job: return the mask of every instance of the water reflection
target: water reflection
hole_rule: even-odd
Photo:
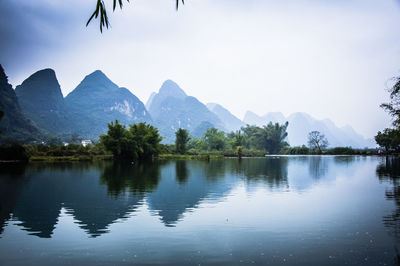
[[[249,186],[256,186],[260,182],[266,185],[272,189],[282,189],[288,187],[288,157],[271,157],[266,160],[264,159],[246,159],[242,160],[237,164],[239,168],[239,172],[245,179],[245,180]]]
[[[225,171],[224,160],[206,162],[204,161],[182,161],[172,162],[166,165],[162,171],[162,177],[157,189],[147,194],[147,201],[149,209],[161,217],[159,218],[165,226],[171,227],[175,226],[178,221],[182,219],[184,213],[189,212],[198,206],[204,199],[214,200],[218,200],[222,198],[232,189],[233,185],[232,180],[228,180],[223,174]]]
[[[105,166],[100,177],[100,183],[107,185],[108,193],[118,198],[119,195],[129,192],[139,195],[142,195],[146,192],[156,189],[160,178],[160,174],[161,166],[166,163],[161,162],[134,164],[127,162],[122,162],[120,163],[112,163]]]
[[[386,198],[395,202],[396,206],[396,210],[393,211],[393,213],[383,218],[383,221],[386,226],[391,229],[396,238],[400,241],[400,158],[396,157],[386,157],[384,161],[378,165],[376,172],[380,180],[385,181],[391,183],[391,188],[387,189],[385,193]]]
[[[110,225],[131,216],[144,204],[154,216],[158,216],[163,225],[170,227],[176,226],[187,214],[198,208],[204,202],[216,203],[224,200],[238,185],[243,184],[248,192],[262,187],[274,192],[306,190],[321,179],[336,178],[329,174],[329,165],[350,165],[356,157],[331,157],[305,156],[287,157],[278,157],[245,159],[241,160],[233,159],[202,161],[172,161],[137,164],[104,162],[92,163],[62,164],[30,164],[26,166],[2,166],[0,177],[0,236],[6,223],[11,217],[29,234],[44,238],[51,238],[63,207],[73,217],[75,222],[92,238],[108,232]],[[397,200],[400,190],[394,190],[386,195]],[[396,170],[388,169],[392,175]]]

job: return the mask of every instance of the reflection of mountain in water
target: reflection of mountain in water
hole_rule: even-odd
[[[163,169],[161,174],[162,176],[157,189],[146,196],[148,205],[151,210],[156,211],[161,218],[162,222],[167,226],[175,226],[176,222],[181,219],[182,215],[186,212],[196,207],[205,199],[216,200],[224,196],[231,190],[232,186],[231,182],[224,178],[224,161],[216,161],[207,162],[203,161],[178,161],[168,163]]]
[[[109,226],[118,220],[125,218],[146,200],[150,210],[156,212],[166,226],[173,226],[183,217],[184,213],[192,210],[205,200],[219,200],[229,193],[236,184],[243,182],[247,190],[257,189],[262,185],[273,191],[279,191],[291,189],[299,190],[306,189],[323,177],[325,179],[336,178],[335,172],[329,171],[328,166],[332,163],[347,167],[355,157],[278,157],[242,159],[243,160],[232,159],[204,161],[187,161],[153,162],[149,164],[113,163],[107,162],[84,164],[29,164],[25,172],[23,167],[18,166],[1,169],[0,176],[0,232],[11,216],[20,222],[20,226],[31,234],[41,237],[51,237],[59,218],[60,212],[63,207],[90,236],[95,237],[107,231]],[[387,197],[397,199],[400,193],[400,189],[387,193]]]
[[[3,164],[0,164],[0,236],[3,231],[3,229],[7,221],[11,218],[11,214],[13,211],[19,193],[19,189],[21,185],[23,173],[24,173],[25,165],[19,165],[21,164],[14,165],[11,168]]]
[[[135,180],[139,179],[154,180],[157,176],[148,178],[134,166],[130,165],[123,167],[102,163],[97,165],[88,165],[80,164],[68,166],[64,165],[48,166],[44,167],[32,165],[27,168],[29,175],[25,175],[18,184],[18,189],[11,190],[14,180],[10,184],[10,180],[0,179],[7,182],[7,191],[15,195],[7,195],[5,199],[1,198],[2,206],[11,199],[16,198],[14,206],[7,213],[13,212],[14,219],[20,221],[20,226],[31,234],[41,237],[51,237],[59,216],[62,207],[66,208],[68,212],[77,220],[81,228],[94,237],[106,232],[109,225],[133,212],[137,206],[141,204],[144,195],[119,192],[119,197],[115,193],[109,194],[110,188],[106,185],[99,184],[99,176],[102,176],[102,182],[112,175],[113,168],[120,170],[127,175],[118,176],[118,180],[124,183],[135,184]],[[3,215],[2,207],[2,220],[7,219],[7,214]],[[146,184],[141,187],[146,190],[146,185],[153,186],[155,184]],[[117,171],[117,175],[121,173]]]

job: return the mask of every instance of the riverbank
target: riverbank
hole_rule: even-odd
[[[69,162],[88,161],[108,161],[113,160],[113,156],[111,155],[79,155],[75,156],[32,156],[29,158],[29,162]]]

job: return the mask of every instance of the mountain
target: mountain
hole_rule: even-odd
[[[205,106],[211,111],[215,114],[216,114],[218,118],[222,121],[225,128],[229,131],[234,131],[239,130],[242,126],[246,125],[239,119],[227,110],[227,109],[216,103],[209,103]]]
[[[30,119],[40,128],[45,130],[51,134],[58,135],[69,133],[71,126],[67,110],[64,103],[64,99],[54,70],[50,69],[43,69],[33,74],[20,85],[16,87],[15,91],[22,110],[25,116]]]
[[[42,140],[44,136],[42,132],[33,124],[31,120],[27,119],[24,115],[21,109],[15,92],[10,84],[2,66],[0,64],[0,110],[4,111],[4,115],[0,122],[0,128],[1,132],[0,137],[0,143],[10,139],[22,142],[27,142],[38,141]]]
[[[265,116],[260,116],[250,111],[246,111],[245,115],[243,120],[245,124],[262,126],[266,125],[270,122],[277,123],[282,123],[286,122],[285,118],[283,114],[279,112],[270,112],[264,115]]]
[[[171,143],[175,141],[175,133],[178,128],[183,128],[189,130],[190,133],[199,126],[204,121],[211,123],[215,128],[224,129],[223,124],[217,116],[212,112],[202,103],[194,97],[185,95],[187,94],[174,82],[170,80],[166,80],[162,85],[158,93],[149,99],[149,111],[154,120],[155,126],[159,128],[161,135],[165,137],[164,142]]]
[[[145,109],[149,109],[150,105],[151,105],[155,95],[156,95],[156,92],[152,92],[147,102],[146,103],[145,107],[147,108]]]
[[[355,131],[351,126],[347,126],[340,128],[335,125],[330,119],[318,120],[309,115],[310,114],[300,112],[294,113],[285,118],[282,113],[268,113],[262,117],[252,112],[247,112],[243,121],[248,124],[261,126],[267,124],[271,121],[274,123],[282,123],[285,121],[289,122],[288,131],[288,141],[291,146],[296,146],[307,145],[307,141],[308,133],[315,130],[323,133],[328,140],[329,144],[329,147],[350,146],[356,148],[375,147],[374,141],[370,139],[366,139]]]
[[[141,122],[151,122],[152,118],[141,101],[126,88],[119,87],[114,83],[101,71],[97,70],[84,78],[82,82],[65,98],[65,103],[70,112],[71,118],[76,127],[76,133],[86,138],[97,139],[102,134],[107,133],[107,124],[117,119],[121,123],[126,125]]]

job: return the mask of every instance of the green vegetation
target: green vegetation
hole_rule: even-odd
[[[10,143],[12,144],[8,144],[0,146],[0,160],[23,161],[28,161],[30,156],[26,149],[23,145],[16,143]]]
[[[116,159],[133,160],[143,160],[150,159],[159,154],[161,150],[161,146],[160,143],[162,139],[155,127],[145,123],[140,123],[131,125],[128,131],[124,125],[119,124],[117,119],[114,124],[112,121],[108,126],[108,134],[100,136],[100,143],[104,146],[106,150],[110,151]]]
[[[398,153],[400,149],[400,77],[396,77],[398,78],[394,78],[394,85],[389,89],[390,95],[390,102],[381,104],[381,107],[387,111],[391,115],[393,119],[392,128],[387,128],[383,130],[383,132],[379,131],[375,137],[375,140],[378,145],[384,149],[386,153]]]
[[[207,129],[205,133],[200,138],[192,137],[185,138],[187,140],[187,149],[185,153],[182,153],[182,151],[176,144],[181,142],[180,138],[182,133],[180,128],[176,133],[176,137],[175,146],[163,144],[161,153],[166,154],[207,155],[235,156],[246,157],[263,156],[267,154],[279,154],[284,152],[287,147],[290,147],[285,140],[287,133],[286,131],[288,123],[281,125],[278,123],[274,124],[270,123],[264,127],[250,126],[248,125],[235,132],[226,133],[213,127]]]
[[[187,151],[187,144],[190,138],[189,139],[189,134],[187,130],[185,129],[180,128],[175,132],[176,136],[175,145],[177,153],[181,154],[185,154]]]
[[[309,136],[318,137],[319,143],[314,145],[297,147],[290,147],[286,141],[288,123],[281,124],[277,123],[260,127],[248,125],[235,132],[226,133],[215,128],[210,128],[199,138],[190,137],[188,131],[181,128],[177,130],[175,144],[160,144],[162,138],[159,134],[157,128],[145,123],[131,124],[128,129],[117,120],[108,124],[108,133],[100,136],[100,142],[84,146],[79,144],[60,144],[58,138],[46,144],[32,145],[25,145],[14,143],[0,146],[0,160],[7,161],[44,161],[48,162],[65,161],[71,162],[76,161],[115,160],[122,160],[141,161],[151,159],[166,160],[170,159],[179,160],[202,160],[219,159],[225,157],[262,157],[268,154],[305,155],[313,154],[334,155],[370,155],[378,153],[373,149],[360,150],[349,147],[338,147],[326,150],[326,138],[322,135],[311,132]],[[398,136],[396,131],[386,129],[383,133],[378,133],[378,139],[382,138],[382,145],[388,145],[387,150],[394,149],[391,143]],[[395,137],[389,134],[396,134]]]
[[[220,159],[224,158],[224,155],[221,154],[217,155],[201,154],[195,155],[191,155],[173,154],[160,154],[158,157],[159,160],[205,160],[216,159]]]

